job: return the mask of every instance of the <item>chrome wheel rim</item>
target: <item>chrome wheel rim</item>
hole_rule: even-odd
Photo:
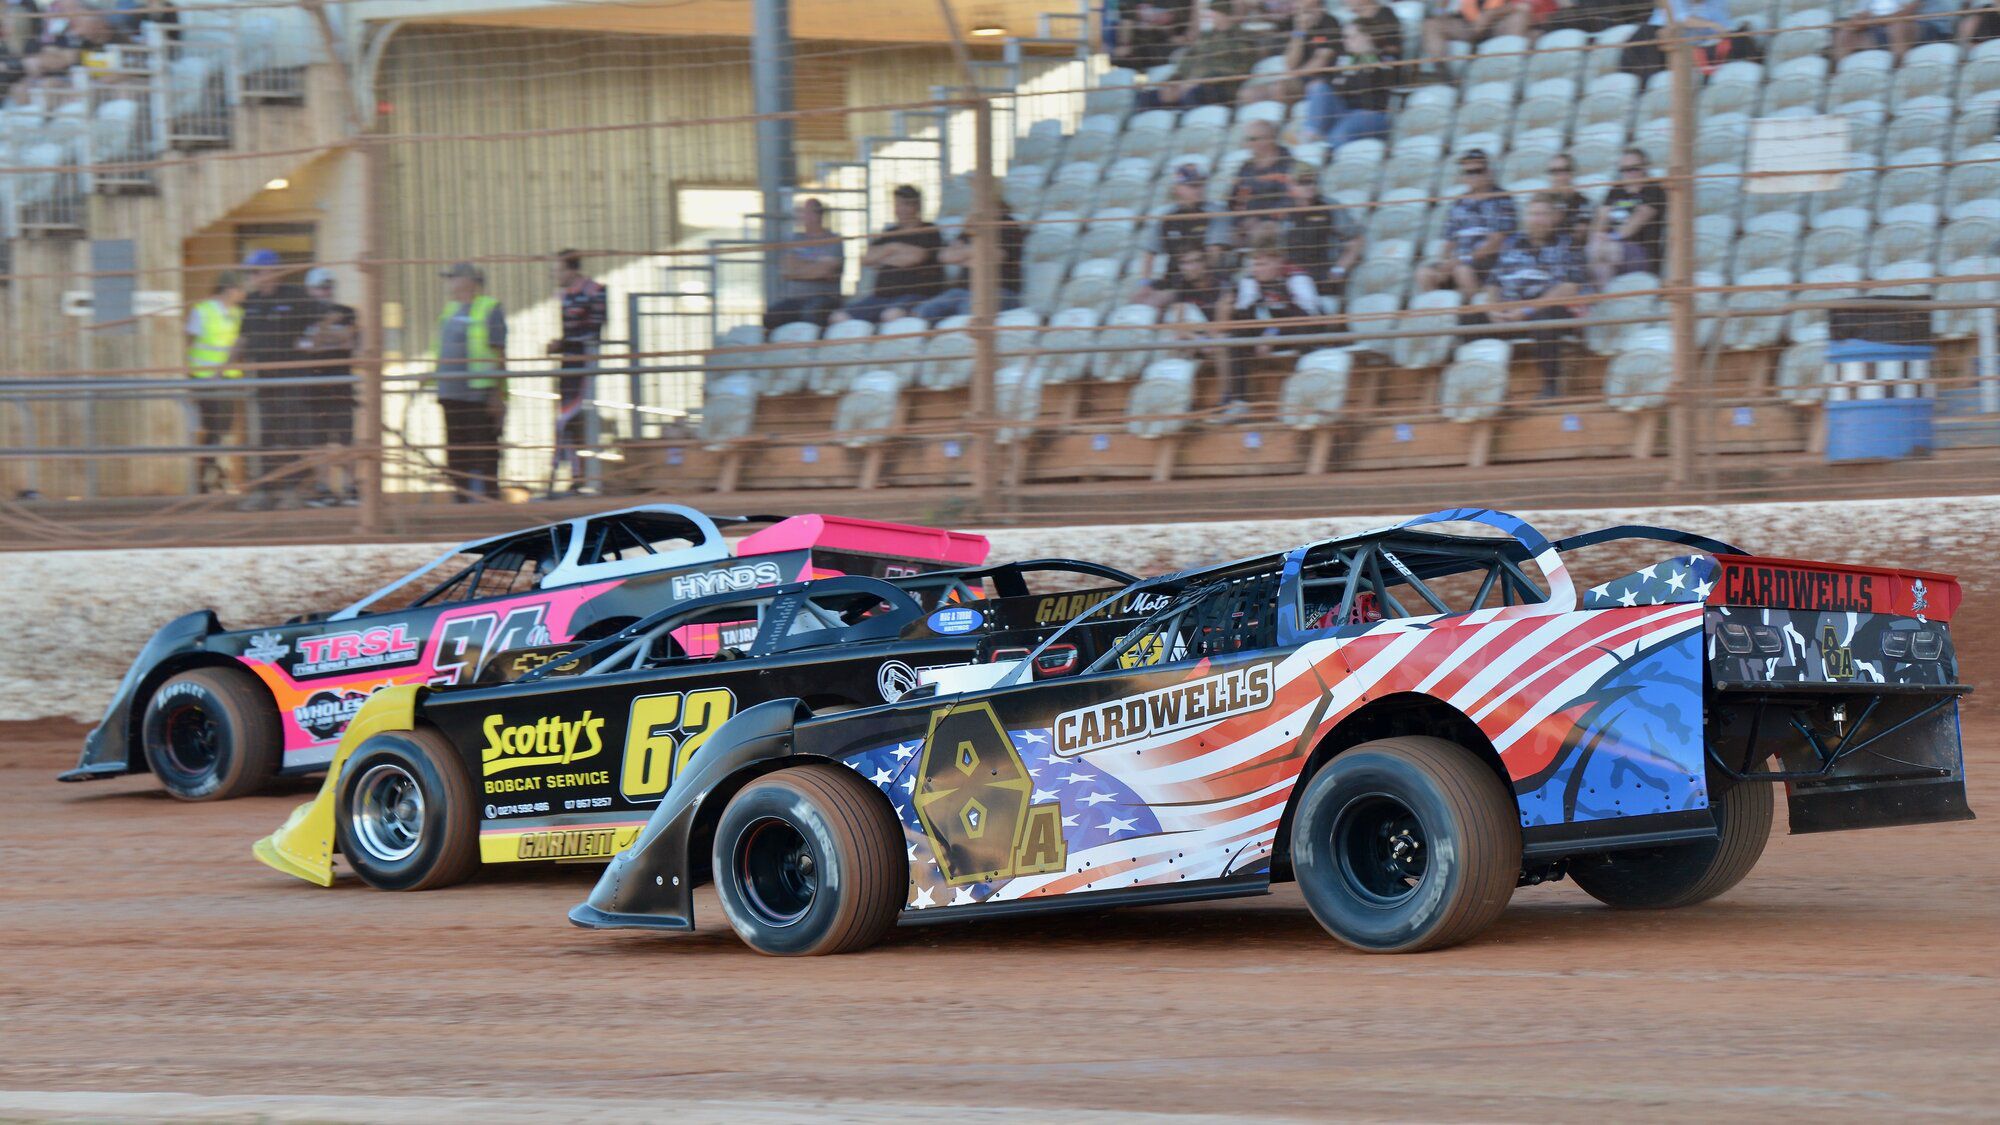
[[[364,772],[355,787],[349,816],[353,837],[375,859],[391,863],[409,857],[420,846],[425,806],[422,790],[414,776],[401,766],[393,763],[378,763]]]

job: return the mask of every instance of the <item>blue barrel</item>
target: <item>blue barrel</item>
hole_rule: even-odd
[[[1927,398],[1833,401],[1825,403],[1827,425],[1826,460],[1830,462],[1905,458],[1931,451],[1934,440],[1933,412],[1934,400]]]

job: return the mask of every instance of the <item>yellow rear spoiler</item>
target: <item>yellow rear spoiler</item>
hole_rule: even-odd
[[[261,862],[277,870],[320,886],[333,885],[333,856],[340,775],[345,763],[356,749],[376,733],[413,730],[415,706],[421,684],[387,686],[371,695],[349,724],[328,767],[323,784],[314,799],[297,807],[276,831],[253,845],[253,854]]]

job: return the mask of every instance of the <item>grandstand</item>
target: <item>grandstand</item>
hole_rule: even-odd
[[[0,463],[10,489],[108,496],[182,493],[188,437],[177,315],[245,243],[279,181],[314,185],[319,235],[297,258],[334,263],[347,295],[372,294],[368,427],[385,427],[381,487],[414,500],[451,485],[423,383],[440,266],[466,258],[485,264],[527,342],[552,323],[540,259],[559,243],[594,246],[617,298],[597,388],[592,483],[608,489],[684,493],[920,487],[981,497],[1086,481],[1312,483],[1332,473],[1433,471],[1440,491],[1474,480],[1616,477],[1639,495],[1667,472],[1688,488],[1723,470],[1792,490],[1864,478],[1826,465],[1852,423],[1833,404],[1919,400],[1933,416],[1923,442],[1956,467],[1932,479],[1976,478],[2000,442],[1992,311],[2000,292],[2000,40],[1834,52],[1844,13],[1794,0],[1729,4],[1733,58],[1636,74],[1624,54],[1656,34],[1647,5],[1598,6],[1596,24],[1490,37],[1395,85],[1386,134],[1331,147],[1310,134],[1305,97],[1156,108],[1143,94],[1175,81],[1173,61],[1142,72],[1109,65],[1100,11],[970,8],[927,28],[928,10],[891,27],[859,5],[796,15],[785,112],[767,113],[741,10],[690,40],[703,15],[670,4],[271,3],[182,4],[178,29],[153,22],[63,83],[20,92],[0,112],[0,230],[8,250],[0,358],[10,375],[158,380],[162,389],[75,411],[75,387],[15,395],[0,422],[15,460]],[[1502,190],[1522,203],[1553,186],[1543,169],[1561,157],[1596,204],[1635,146],[1668,199],[1666,260],[1592,285],[1545,320],[1561,373],[1551,381],[1530,338],[1476,317],[1464,293],[1417,289],[1418,266],[1443,252],[1458,153],[1485,151]],[[1279,341],[1147,297],[1170,265],[1145,247],[1179,168],[1200,169],[1208,202],[1227,213],[1251,124],[1269,122],[1364,239],[1359,264]],[[1016,302],[993,297],[994,314],[762,327],[766,274],[795,199],[818,198],[840,222],[852,294],[872,290],[863,239],[888,221],[890,188],[917,185],[945,240],[977,232],[980,183],[1024,227]],[[532,343],[511,345],[505,478],[537,480],[547,459],[551,365]],[[1921,298],[1923,362],[1848,362],[1828,352],[1842,318]],[[585,185],[520,168],[580,158],[597,171]],[[1411,49],[1424,40],[1422,2],[1389,5]],[[778,175],[758,146],[782,117],[792,157]],[[1836,163],[1773,179],[1787,145]],[[722,218],[700,218],[694,190],[748,203]],[[1268,55],[1247,76],[1282,91],[1287,59]],[[1248,403],[1223,412],[1224,366],[1243,376]],[[36,465],[29,451],[79,450]]]

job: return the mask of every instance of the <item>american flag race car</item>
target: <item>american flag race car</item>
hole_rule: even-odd
[[[1344,538],[1078,596],[1032,651],[983,645],[972,664],[932,670],[897,702],[826,716],[788,699],[746,708],[708,740],[570,920],[587,928],[692,929],[692,888],[712,879],[731,926],[757,951],[823,954],[866,947],[892,924],[1256,894],[1289,879],[1330,934],[1364,952],[1415,952],[1468,940],[1500,916],[1517,887],[1567,877],[1605,904],[1636,909],[1686,906],[1724,893],[1751,872],[1771,833],[1774,785],[1786,785],[1793,833],[1968,819],[1958,725],[1959,678],[1948,625],[1961,593],[1946,574],[1757,557],[1697,534],[1628,525],[1550,542],[1519,519],[1493,510],[1457,508]],[[1633,540],[1665,541],[1683,552],[1586,590],[1573,584],[1566,561],[1588,547]],[[1017,609],[1003,599],[931,613],[909,635],[975,634]]]

